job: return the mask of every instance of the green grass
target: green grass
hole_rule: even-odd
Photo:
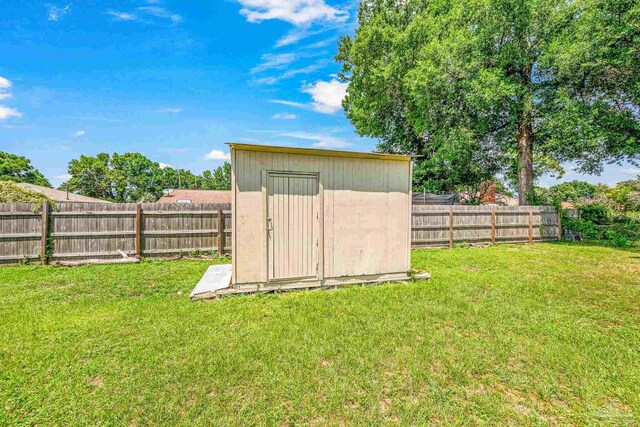
[[[236,425],[313,424],[317,425],[500,424],[587,424],[632,425],[640,422],[640,251],[562,244],[538,244],[467,249],[413,251],[413,266],[433,273],[430,281],[287,294],[237,297],[199,303],[189,303],[188,295],[210,261],[147,262],[137,265],[86,266],[74,268],[0,267],[0,425]]]

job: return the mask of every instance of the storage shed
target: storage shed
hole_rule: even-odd
[[[232,164],[233,254],[232,289],[246,291],[333,286],[350,283],[376,282],[407,279],[410,267],[411,189],[412,163],[409,156],[230,143]]]

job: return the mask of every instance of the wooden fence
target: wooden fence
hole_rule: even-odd
[[[39,260],[43,263],[50,261],[67,260],[121,258],[123,253],[129,256],[159,257],[176,255],[182,253],[215,251],[221,253],[229,253],[231,246],[231,210],[229,204],[125,204],[121,203],[105,204],[60,202],[53,206],[46,203],[41,206],[26,204],[0,204],[0,263],[12,264],[28,260]]]
[[[412,247],[450,247],[457,243],[481,244],[498,243],[520,243],[559,240],[561,236],[561,220],[555,208],[551,206],[517,206],[513,207],[501,206],[478,206],[456,205],[451,206],[437,205],[414,205],[412,219]]]
[[[186,253],[214,251],[227,254],[231,254],[231,207],[227,204],[103,204],[60,202],[54,208],[48,204],[37,206],[29,204],[0,204],[0,264],[13,264],[26,260],[43,262],[78,260],[90,258],[107,259],[121,257],[123,253],[129,256],[160,257]],[[560,218],[554,207],[546,206],[527,207],[414,205],[412,223],[412,247],[450,247],[457,243],[483,244],[494,243],[519,243],[558,240],[561,234]]]

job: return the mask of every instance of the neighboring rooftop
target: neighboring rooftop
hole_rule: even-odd
[[[227,204],[231,203],[232,192],[228,190],[197,190],[175,189],[167,191],[156,203],[206,203]]]
[[[100,203],[112,203],[108,201],[96,198],[80,195],[73,193],[40,186],[28,183],[16,183],[20,187],[31,191],[40,193],[53,200],[60,202],[77,202]]]

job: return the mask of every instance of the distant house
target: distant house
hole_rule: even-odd
[[[497,193],[496,188],[496,183],[492,181],[484,181],[480,187],[480,192],[476,193],[458,193],[458,200],[462,203],[468,202],[469,200],[480,197],[480,204],[485,205],[515,206],[519,206],[519,199],[503,194]]]
[[[206,203],[227,204],[231,204],[232,191],[224,190],[197,190],[175,189],[167,190],[163,196],[156,203]]]
[[[58,190],[51,188],[44,187],[28,183],[17,183],[18,186],[24,189],[31,191],[40,193],[52,200],[59,202],[76,202],[99,203],[111,203],[111,202],[104,200],[86,196],[80,195],[70,192]]]

